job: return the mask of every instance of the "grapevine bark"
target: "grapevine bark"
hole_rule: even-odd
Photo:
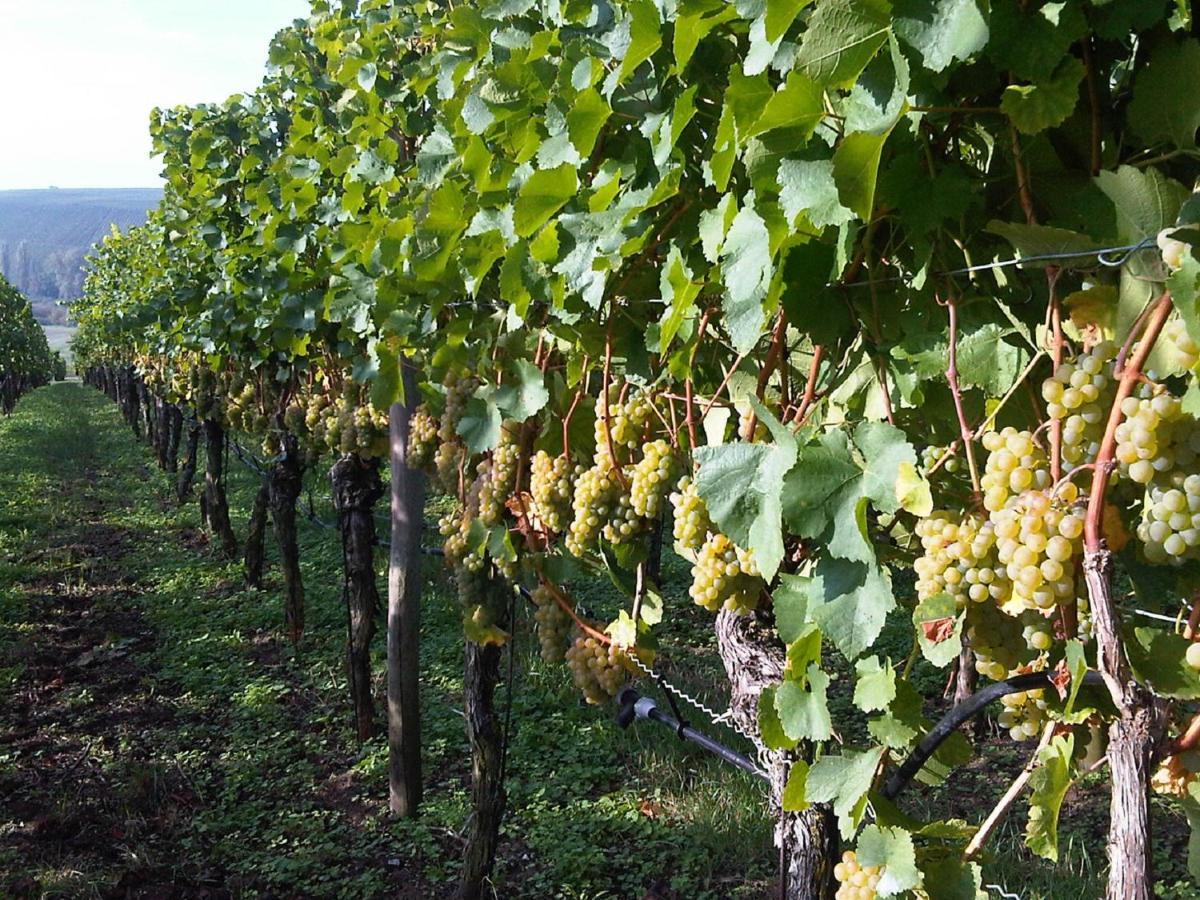
[[[217,422],[211,419],[204,422],[205,447],[206,453],[205,504],[210,529],[220,545],[222,554],[230,560],[238,555],[238,541],[231,524],[224,480],[225,429]]]
[[[280,552],[284,587],[284,608],[285,626],[294,645],[299,643],[303,635],[305,620],[305,592],[299,564],[299,553],[296,524],[296,503],[301,493],[303,470],[300,460],[298,442],[293,435],[285,434],[282,439],[282,450],[270,472],[270,504],[275,533]]]

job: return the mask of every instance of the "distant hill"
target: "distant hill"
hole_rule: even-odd
[[[158,189],[46,189],[40,190],[0,191],[0,272],[32,300],[35,313],[44,324],[63,324],[66,320],[66,311],[56,305],[57,301],[76,298],[82,290],[84,258],[94,243],[106,235],[113,224],[125,228],[143,222],[149,210],[157,206],[162,192]]]

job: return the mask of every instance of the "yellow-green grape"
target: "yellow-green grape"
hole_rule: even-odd
[[[1023,629],[1023,638],[1028,648],[1034,653],[1039,655],[1050,650],[1054,642],[1054,624],[1051,618],[1039,611],[1028,610],[1022,615]]]
[[[740,440],[749,442],[756,441],[765,441],[769,436],[769,430],[761,419],[757,418],[752,408],[748,406],[740,412],[737,433]],[[750,434],[750,428],[752,420],[754,424],[754,433]]]
[[[1004,707],[997,720],[1000,726],[1009,730],[1010,738],[1020,741],[1031,739],[1038,736],[1047,722],[1046,703],[1044,696],[1044,690],[1039,690],[1009,694],[1004,696],[1001,701]]]
[[[698,551],[715,528],[708,515],[706,506],[690,476],[683,476],[677,484],[677,489],[671,496],[674,515],[673,535],[677,546],[688,552],[694,553]]]
[[[294,401],[287,406],[284,415],[284,424],[291,433],[299,435],[305,431],[305,406],[298,401]]]
[[[655,519],[660,515],[663,497],[667,491],[674,476],[676,465],[670,446],[666,440],[659,439],[643,445],[642,458],[634,468],[630,482],[630,497],[632,508],[635,514],[646,519]]]
[[[931,445],[924,448],[921,453],[921,466],[923,473],[928,474],[947,452],[947,447]],[[956,455],[950,455],[938,470],[950,474],[954,474],[961,470],[961,459]]]
[[[1191,251],[1191,245],[1172,236],[1178,229],[1170,227],[1159,232],[1156,239],[1165,265],[1172,272],[1177,271],[1182,265],[1185,258]]]
[[[451,371],[445,376],[446,396],[445,407],[438,428],[439,447],[435,455],[435,464],[439,480],[445,490],[453,492],[458,490],[460,471],[466,457],[466,451],[457,433],[458,424],[466,410],[466,406],[478,384],[475,378]]]
[[[996,681],[1006,679],[1010,672],[1018,668],[1027,652],[1021,620],[1008,615],[993,603],[980,603],[967,606],[967,634],[976,658],[976,670],[981,674]]]
[[[841,861],[834,866],[834,876],[839,885],[836,895],[836,900],[874,900],[877,895],[877,889],[884,867],[876,866],[860,866],[854,851],[848,850],[843,853]]]
[[[501,440],[489,459],[480,463],[477,471],[482,479],[480,489],[480,519],[489,527],[497,525],[503,520],[506,502],[515,490],[520,451],[516,438],[516,430],[504,428],[501,432]]]
[[[553,592],[545,585],[540,585],[530,594],[536,607],[534,616],[543,660],[549,663],[563,662],[570,643],[569,633],[573,623],[571,617],[555,600]]]
[[[437,448],[438,432],[438,421],[423,404],[415,410],[410,420],[406,458],[407,465],[414,469],[426,469],[431,465]]]
[[[1193,669],[1200,670],[1200,643],[1193,642],[1189,645],[1185,655],[1187,664]]]
[[[607,645],[593,636],[580,634],[576,637],[566,652],[565,657],[575,683],[589,704],[601,704],[609,702],[619,691],[627,679],[628,674],[623,651],[614,644]]]
[[[748,612],[757,606],[764,584],[752,552],[739,548],[723,534],[715,533],[710,536],[701,548],[692,569],[692,584],[688,592],[695,603],[713,612],[725,609],[740,613]]]
[[[1179,399],[1166,392],[1154,394],[1150,386],[1142,385],[1137,394],[1122,400],[1121,411],[1125,418],[1117,427],[1115,456],[1119,464],[1120,474],[1139,484],[1149,484],[1156,476],[1171,471],[1176,464],[1172,437],[1175,426],[1183,417],[1182,406]]]
[[[571,519],[574,484],[584,471],[583,466],[574,464],[565,456],[552,457],[545,451],[538,451],[533,457],[531,465],[530,488],[537,514],[547,529],[556,534],[562,533],[568,526]]]
[[[595,439],[595,463],[599,465],[608,464],[613,466],[620,465],[620,460],[612,460],[609,445],[611,436],[612,450],[621,456],[623,451],[631,451],[637,448],[641,442],[645,425],[652,413],[651,401],[641,393],[631,392],[624,403],[620,402],[621,387],[615,384],[610,386],[607,414],[603,397],[598,398],[595,405],[594,435]]]
[[[1104,341],[1097,344],[1091,351],[1059,365],[1053,376],[1043,382],[1042,393],[1049,419],[1062,421],[1062,458],[1068,469],[1094,460],[1098,453],[1114,392],[1113,363],[1118,350],[1112,342]]]
[[[612,467],[603,462],[586,470],[576,479],[572,501],[573,518],[565,540],[567,551],[576,556],[584,556],[595,547],[599,536],[607,524],[611,513],[617,504],[617,493],[619,486]]]
[[[916,589],[919,599],[925,599],[944,592],[953,598],[960,610],[970,601],[1003,603],[1007,601],[1011,588],[1003,572],[997,569],[994,550],[996,539],[992,524],[981,517],[969,514],[960,520],[952,512],[938,511],[917,523],[916,534],[921,541],[923,553],[915,562],[914,569],[917,575]]]
[[[1082,551],[1083,516],[1062,503],[1063,492],[1072,498],[1077,490],[1071,482],[1063,485],[1058,498],[1052,498],[1049,491],[1027,491],[1012,499],[1004,508],[993,513],[991,517],[997,540],[997,557],[1012,585],[1012,599],[1027,608],[1047,610],[1076,596],[1076,559]]]
[[[1050,476],[1045,453],[1035,442],[1032,433],[1007,427],[999,432],[987,432],[982,437],[983,446],[989,453],[981,483],[984,493],[984,506],[991,513],[1003,508],[1011,496],[1029,489],[1040,490],[1050,486]]]
[[[1200,360],[1200,347],[1192,340],[1182,319],[1178,315],[1173,315],[1166,324],[1163,334],[1164,338],[1172,344],[1179,356],[1179,361],[1186,369],[1193,369]]]
[[[1177,470],[1166,480],[1166,484],[1152,483],[1147,489],[1143,503],[1142,517],[1135,531],[1142,544],[1145,557],[1150,563],[1180,565],[1186,560],[1200,555],[1200,474],[1185,475]]]

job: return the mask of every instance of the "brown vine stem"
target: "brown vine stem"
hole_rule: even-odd
[[[1097,176],[1101,170],[1102,160],[1101,125],[1101,110],[1091,40],[1090,36],[1085,36],[1081,41],[1082,54],[1086,72],[1086,83],[1089,100],[1091,133],[1090,146],[1090,170],[1093,177]]]
[[[1184,638],[1188,640],[1195,640],[1197,635],[1197,628],[1200,627],[1200,591],[1194,594],[1188,621],[1184,629],[1183,634]]]
[[[579,386],[566,415],[563,420],[562,427],[563,456],[570,460],[570,449],[569,430],[572,419],[584,395],[588,376],[588,359],[584,357]]]
[[[705,418],[709,413],[725,390],[732,376],[737,370],[748,355],[744,353],[738,355],[730,367],[725,373],[723,378],[713,395],[709,400],[702,411],[701,418]]]
[[[756,397],[762,403],[771,373],[782,354],[782,348],[786,337],[787,319],[786,314],[782,309],[778,315],[776,325],[773,331],[770,347],[760,369],[756,387]],[[746,427],[745,440],[752,442],[757,428],[757,414],[752,411]]]
[[[623,489],[628,490],[628,485],[617,456],[612,435],[610,401],[610,384],[612,345],[611,318],[610,326],[606,335],[602,391],[606,443],[612,466],[617,478]]]
[[[606,645],[611,645],[613,642],[611,636],[599,631],[579,617],[574,608],[555,584],[545,577],[539,570],[538,574],[541,584],[545,586],[556,603],[574,622],[581,631]]]
[[[1107,490],[1115,463],[1116,431],[1123,419],[1122,404],[1139,381],[1142,369],[1172,309],[1171,295],[1165,291],[1155,303],[1146,319],[1142,337],[1121,374],[1105,431],[1096,460],[1084,527],[1085,547],[1084,571],[1088,586],[1096,629],[1099,669],[1118,708],[1124,712],[1128,706],[1126,683],[1129,677],[1127,664],[1124,658],[1123,645],[1111,597],[1111,556],[1105,544],[1103,533],[1103,512]]]
[[[685,381],[685,421],[689,436],[690,445],[693,451],[697,445],[697,439],[695,419],[694,386],[692,374],[697,354],[703,340],[709,319],[712,313],[711,306],[703,312],[698,325],[696,339],[689,357],[688,375]]]
[[[818,344],[813,347],[813,355],[802,399],[793,420],[794,424],[798,427],[803,425],[813,405],[816,394],[816,388],[819,377],[824,350],[822,345]]]
[[[1011,139],[1019,201],[1026,218],[1028,224],[1037,224],[1037,220],[1033,197],[1027,169],[1024,163],[1019,136],[1015,128],[1010,126]]]
[[[968,422],[965,410],[957,366],[958,315],[958,297],[951,293],[944,302],[939,298],[938,302],[947,307],[949,318],[949,351],[948,366],[945,373],[952,395],[960,429],[960,434],[968,464],[974,497],[977,502],[982,500],[982,492],[974,448],[972,431]]]
[[[1049,311],[1052,360],[1056,373],[1063,361],[1064,343],[1061,316],[1061,308],[1057,288],[1060,270],[1055,267],[1050,267],[1046,271],[1049,299]],[[1061,418],[1054,418],[1050,424],[1050,454],[1051,478],[1056,482],[1062,478],[1062,439],[1063,423]]]
[[[988,815],[968,844],[962,857],[966,860],[970,860],[977,856],[1025,788],[1037,766],[1037,760],[1042,750],[1048,746],[1058,724],[1051,722],[1044,729],[1038,744],[1026,765],[1014,780],[1000,800]]]

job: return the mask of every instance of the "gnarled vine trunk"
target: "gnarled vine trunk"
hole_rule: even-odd
[[[284,606],[285,626],[293,643],[298,645],[303,635],[305,620],[305,594],[299,562],[299,552],[296,522],[296,504],[302,490],[303,469],[300,459],[297,438],[286,433],[281,440],[283,450],[270,471],[270,504],[276,537],[280,552],[284,587]]]
[[[770,775],[772,811],[778,816],[774,838],[780,855],[780,877],[783,887],[779,895],[792,900],[825,900],[833,897],[836,889],[832,866],[837,862],[839,842],[836,818],[828,804],[816,804],[801,812],[787,812],[782,809],[783,792],[795,753],[760,750],[760,757]],[[715,625],[719,650],[730,684],[730,707],[733,719],[744,732],[758,735],[758,702],[764,689],[782,681],[787,654],[772,627],[753,616],[741,616],[725,611],[718,615]]]
[[[469,641],[466,645],[464,696],[467,730],[472,752],[472,804],[459,891],[459,900],[475,900],[483,896],[484,885],[492,872],[506,800],[503,779],[503,741],[502,724],[495,708],[495,691],[499,678],[501,648],[494,645],[482,645]],[[505,620],[495,624],[505,628]]]
[[[184,503],[190,497],[196,473],[198,461],[199,441],[202,428],[200,421],[193,414],[187,421],[187,437],[183,464],[180,469],[176,485],[176,494],[180,503]]]
[[[265,562],[265,538],[270,490],[270,481],[265,475],[261,480],[260,487],[256,495],[249,523],[243,558],[244,562],[244,575],[247,586],[260,589],[262,585]]]
[[[371,683],[370,644],[375,632],[375,619],[379,605],[374,559],[376,536],[373,509],[383,493],[378,461],[364,459],[356,454],[348,454],[337,461],[331,470],[334,503],[338,512],[343,551],[343,598],[347,608],[348,639],[347,644],[347,669],[357,737],[363,742],[373,736],[375,725]]]
[[[402,363],[405,402],[393,404],[390,410],[391,476],[391,531],[388,585],[387,644],[387,689],[389,768],[389,805],[392,813],[404,817],[415,815],[422,796],[421,739],[419,681],[420,611],[422,584],[421,540],[424,521],[425,476],[418,470],[409,467],[407,454],[411,418],[419,399],[412,363],[407,360]]]
[[[238,541],[230,520],[224,477],[225,432],[220,423],[207,419],[204,423],[206,458],[205,493],[205,507],[208,524],[214,536],[220,544],[222,555],[233,560],[238,554]]]
[[[181,434],[183,426],[183,415],[178,405],[174,404],[167,404],[168,416],[168,433],[166,445],[166,454],[165,467],[167,472],[174,473],[178,471],[178,457],[181,439]]]

